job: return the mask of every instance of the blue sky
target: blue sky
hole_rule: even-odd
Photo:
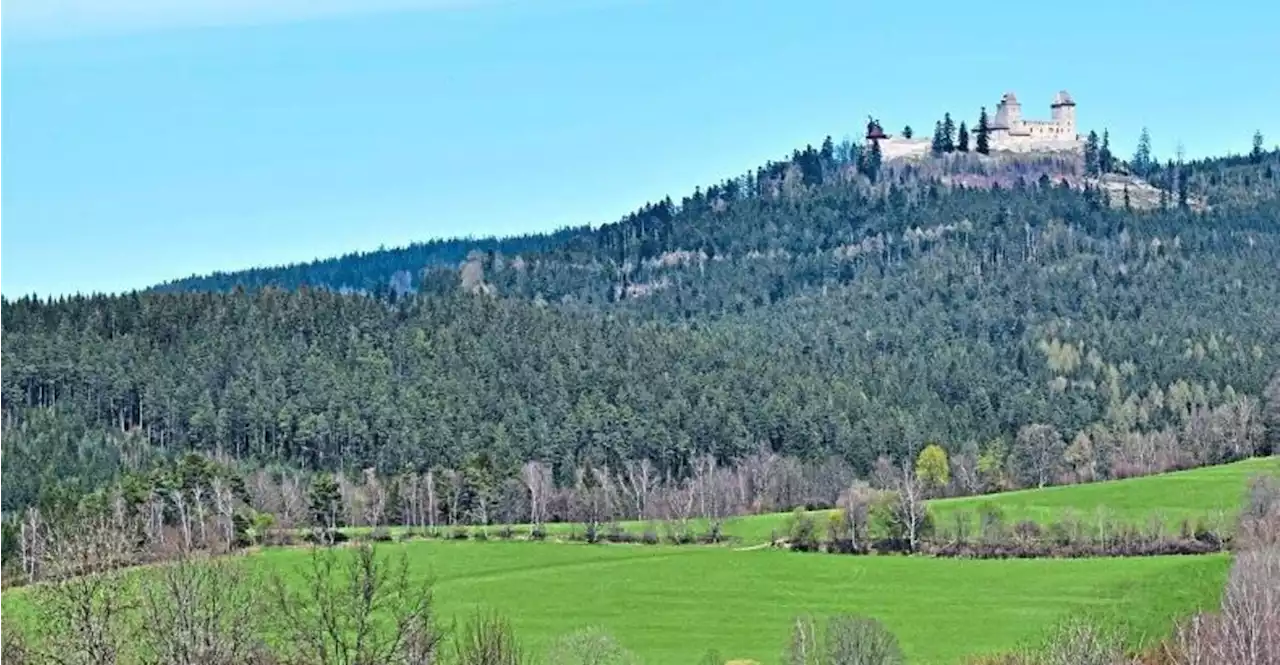
[[[1025,2],[1006,16],[992,4],[926,2],[618,0],[117,0],[8,0],[3,9],[3,193],[0,288],[6,296],[124,290],[194,273],[304,260],[443,236],[519,233],[613,220],[642,203],[733,175],[828,135],[856,134],[870,113],[895,130],[908,123],[925,130],[946,110],[967,118],[1008,90],[1017,91],[1028,115],[1046,115],[1051,94],[1064,87],[1074,94],[1083,128],[1111,129],[1119,153],[1129,155],[1140,127],[1149,125],[1158,154],[1170,156],[1180,141],[1190,156],[1247,150],[1254,129],[1280,140],[1278,3]]]

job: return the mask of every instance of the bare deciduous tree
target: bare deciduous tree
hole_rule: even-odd
[[[209,558],[193,554],[160,567],[141,589],[139,636],[141,662],[159,665],[247,665],[256,662],[265,648],[255,634],[260,609],[255,601],[257,587],[237,558]]]
[[[623,463],[623,472],[619,474],[618,483],[630,498],[634,519],[643,521],[648,515],[648,505],[650,496],[657,481],[656,471],[651,462],[646,458],[638,461],[629,460]]]
[[[529,493],[531,522],[535,527],[540,525],[547,519],[547,508],[550,495],[553,486],[551,469],[548,465],[537,461],[531,461],[522,466],[521,477],[524,484]]]
[[[852,547],[854,551],[866,551],[870,546],[869,526],[870,522],[870,511],[876,500],[879,493],[868,484],[861,481],[856,481],[853,485],[842,494],[838,502],[838,506],[841,512],[841,524],[844,537],[850,540]]]
[[[128,577],[113,571],[133,560],[134,552],[130,538],[135,531],[117,498],[115,508],[109,512],[66,523],[45,531],[43,557],[39,567],[50,582],[33,589],[33,604],[37,612],[37,619],[46,637],[32,653],[43,661],[63,665],[112,665],[118,662],[127,640],[127,615],[133,607]]]
[[[362,516],[366,525],[372,527],[384,527],[386,514],[387,490],[385,486],[377,476],[373,468],[364,469],[363,476],[364,480],[363,484],[364,504],[362,508]]]
[[[772,483],[772,476],[779,457],[766,447],[762,445],[752,454],[740,461],[738,467],[741,477],[740,481],[741,503],[754,513],[766,512],[775,508],[768,495],[769,489]]]
[[[1065,444],[1060,433],[1051,426],[1042,424],[1031,424],[1020,429],[1016,438],[1012,458],[1016,470],[1026,483],[1042,487],[1055,480],[1058,469],[1062,463]]]
[[[407,559],[403,553],[394,561],[380,555],[372,544],[362,543],[350,549],[312,548],[308,565],[301,572],[301,589],[278,573],[272,580],[270,594],[286,654],[295,661],[324,665],[365,665],[375,663],[408,662],[424,664],[433,662],[441,639],[432,612],[430,583],[415,584],[409,575]]]

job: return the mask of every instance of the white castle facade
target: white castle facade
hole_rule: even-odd
[[[1021,105],[1014,93],[1008,92],[1003,95],[993,115],[988,117],[988,137],[990,152],[1053,152],[1081,150],[1083,145],[1076,125],[1076,103],[1066,90],[1057,93],[1050,104],[1050,118],[1046,120],[1023,118]],[[932,134],[908,138],[885,134],[874,120],[868,127],[867,142],[878,141],[884,159],[928,155],[932,145]],[[979,121],[967,122],[970,150],[975,150]]]

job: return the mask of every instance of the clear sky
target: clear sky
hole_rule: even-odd
[[[10,0],[3,3],[3,227],[0,288],[6,296],[135,289],[187,274],[296,261],[444,236],[506,234],[609,221],[645,202],[745,171],[826,136],[856,135],[873,113],[893,132],[908,123],[925,132],[945,110],[965,119],[1014,89],[1031,117],[1046,116],[1052,93],[1065,88],[1075,96],[1082,128],[1110,128],[1118,154],[1130,155],[1140,127],[1149,126],[1159,155],[1170,156],[1180,141],[1189,156],[1247,151],[1254,129],[1263,130],[1269,145],[1280,139],[1279,2],[926,2],[629,0]]]

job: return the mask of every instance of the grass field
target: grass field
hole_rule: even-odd
[[[912,663],[954,663],[967,655],[1008,649],[1037,636],[1060,618],[1075,612],[1090,612],[1152,638],[1166,634],[1174,618],[1217,603],[1230,560],[1225,556],[1074,560],[977,561],[895,557],[850,557],[765,550],[744,551],[699,547],[593,546],[558,543],[416,542],[386,545],[389,550],[405,547],[414,573],[435,579],[437,605],[444,616],[464,618],[477,609],[494,609],[510,617],[520,637],[536,651],[558,636],[588,626],[602,627],[650,664],[694,663],[710,648],[726,657],[749,658],[765,663],[779,662],[793,617],[802,614],[864,613],[881,620],[897,634]],[[263,566],[292,570],[305,564],[305,551],[276,549],[260,556]]]
[[[590,545],[570,543],[412,541],[379,545],[382,553],[406,552],[413,577],[434,580],[435,607],[444,622],[467,620],[476,610],[496,611],[510,618],[523,646],[540,655],[555,638],[586,627],[602,628],[650,665],[693,665],[711,648],[727,658],[749,658],[765,664],[779,663],[795,616],[855,612],[880,619],[897,635],[911,664],[957,664],[970,655],[1007,650],[1036,639],[1060,619],[1083,612],[1106,623],[1125,626],[1139,642],[1164,637],[1175,619],[1217,603],[1231,559],[1227,555],[1109,559],[969,560],[890,556],[859,557],[693,546]],[[275,571],[300,579],[309,557],[305,548],[271,549],[248,556],[247,562],[264,572]],[[32,621],[27,589],[5,592],[3,606],[7,620]]]
[[[743,547],[785,527],[786,514],[740,518],[727,523],[726,530],[743,542],[731,547],[600,545],[554,542],[455,542],[420,540],[380,545],[387,552],[405,552],[415,576],[434,579],[437,608],[444,619],[464,619],[477,609],[493,609],[509,617],[525,645],[538,652],[560,635],[588,627],[601,627],[650,664],[695,663],[710,648],[724,656],[777,664],[788,639],[790,623],[797,616],[857,612],[880,619],[898,636],[912,664],[957,663],[966,656],[1008,650],[1037,637],[1067,615],[1085,613],[1126,628],[1136,641],[1147,641],[1167,635],[1174,619],[1217,604],[1231,559],[1227,555],[1106,559],[970,560],[891,556],[852,557]],[[1154,514],[1170,522],[1236,513],[1250,475],[1280,471],[1280,459],[1270,458],[1225,466],[1130,480],[933,502],[939,518],[994,501],[1013,519],[1053,520],[1069,509],[1085,517],[1103,508],[1112,517],[1144,524]],[[261,570],[299,576],[308,559],[305,548],[267,549],[246,559]],[[20,620],[29,612],[22,589],[4,594],[4,613]]]

